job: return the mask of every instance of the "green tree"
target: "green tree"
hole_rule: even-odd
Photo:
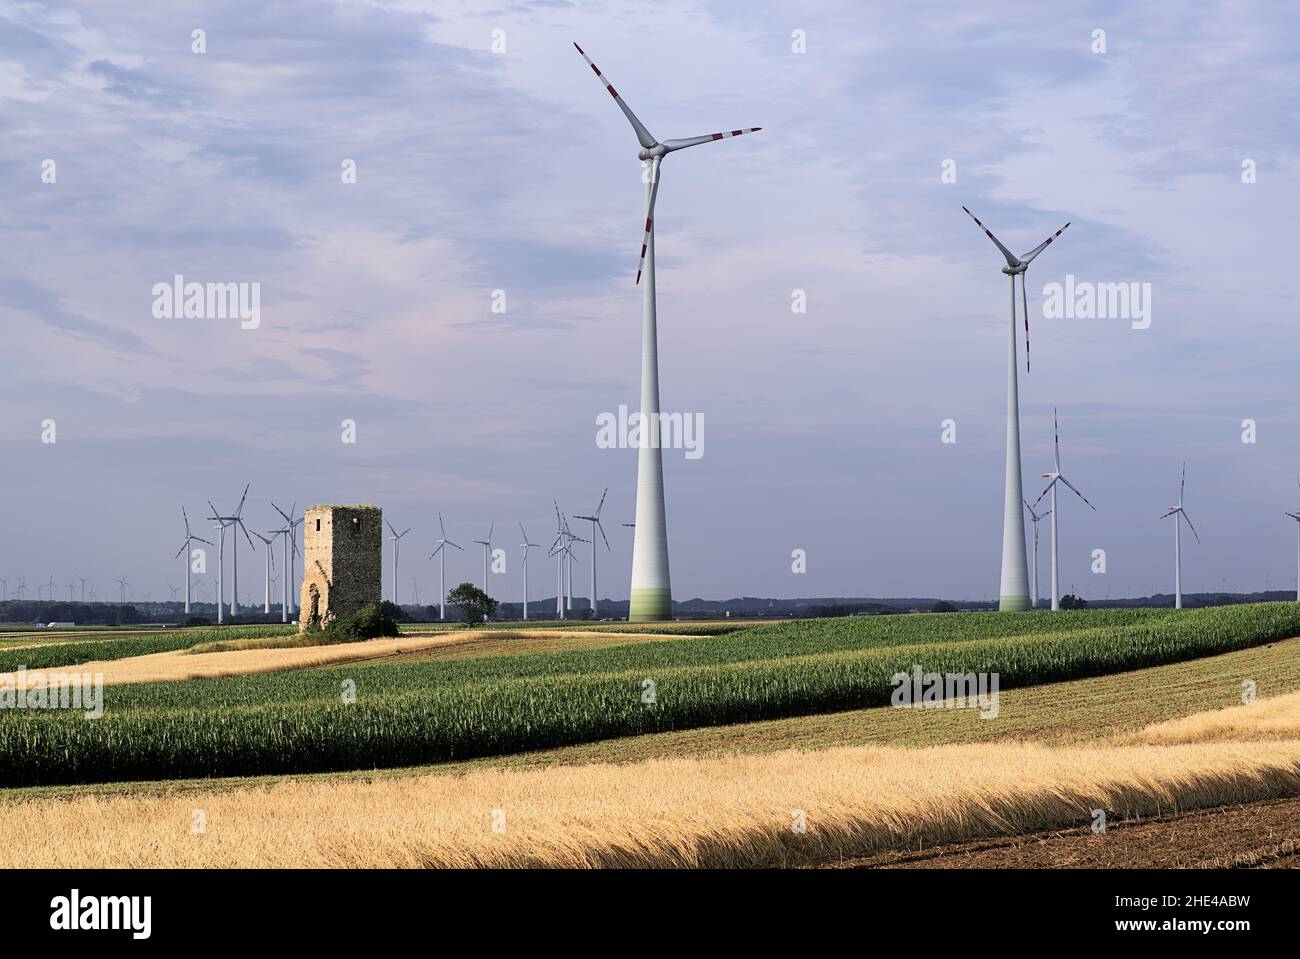
[[[949,613],[957,611],[957,607],[951,601],[940,600],[933,605],[932,612],[941,613]]]
[[[1086,600],[1073,594],[1067,594],[1059,600],[1059,605],[1061,609],[1082,609],[1087,608],[1088,604]]]
[[[462,610],[466,623],[472,626],[484,621],[496,612],[498,603],[482,590],[470,583],[464,582],[455,587],[447,596],[447,601]]]

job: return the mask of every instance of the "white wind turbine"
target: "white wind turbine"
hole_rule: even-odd
[[[1297,602],[1300,602],[1300,513],[1292,513],[1288,512],[1284,514],[1297,521],[1297,562],[1298,566],[1297,581]],[[1297,481],[1299,487],[1300,485],[1300,476]]]
[[[440,620],[445,620],[445,605],[447,593],[445,586],[445,546],[451,546],[463,552],[463,547],[446,538],[442,517],[439,512],[438,517],[441,536],[437,541],[437,547],[431,555],[430,559],[440,556],[440,598],[439,605],[440,609],[439,616]]]
[[[529,595],[528,576],[528,552],[530,548],[539,548],[541,544],[533,544],[529,540],[521,522],[520,525],[522,540],[520,547],[523,551],[522,565],[524,583],[522,617],[524,621],[528,621],[528,599]]]
[[[482,541],[474,541],[472,543],[483,546],[483,584],[482,588],[484,593],[488,593],[488,580],[489,562],[491,551],[491,537],[494,531],[494,520],[490,526],[490,530],[487,539]]]
[[[398,593],[398,576],[400,545],[400,539],[413,529],[409,527],[399,534],[390,522],[386,520],[390,533],[389,539],[393,542],[393,578],[392,601],[394,605],[398,605],[397,591]]]
[[[1199,536],[1196,532],[1183,506],[1183,499],[1185,483],[1185,462],[1184,460],[1180,485],[1178,504],[1170,508],[1161,518],[1175,516],[1175,609],[1182,609],[1181,578],[1180,519],[1185,520],[1199,544]]]
[[[48,588],[50,593],[49,598],[50,602],[55,601],[55,596],[56,584],[51,573],[48,583],[39,587],[38,592],[38,598],[40,594],[40,591]]]
[[[191,567],[190,546],[195,541],[210,545],[215,545],[207,540],[193,535],[189,526],[187,514],[183,506],[182,509],[186,535],[182,546],[174,558],[178,558],[185,553],[185,599],[184,612],[188,615],[191,611]]]
[[[574,44],[631,124],[641,148],[638,154],[643,166],[646,201],[646,217],[637,282],[646,274],[643,292],[642,367],[640,406],[643,439],[638,448],[637,525],[634,541],[629,621],[655,621],[671,619],[671,596],[663,482],[662,455],[658,439],[660,405],[658,384],[654,214],[662,160],[669,154],[685,148],[758,131],[758,127],[657,142],[579,45]]]
[[[271,574],[274,563],[273,550],[273,537],[277,531],[272,531],[272,538],[255,531],[251,534],[264,543],[265,562],[264,607],[264,615],[269,615],[270,609],[271,584],[272,580]]]
[[[80,585],[80,596],[81,602],[85,603],[85,585],[88,579],[87,577],[76,576],[76,578]]]
[[[126,598],[126,586],[129,585],[129,581],[125,576],[112,580],[118,583],[120,588],[120,603],[125,606]]]
[[[1063,483],[1096,512],[1096,509],[1070,481],[1062,475],[1059,450],[1059,426],[1054,407],[1054,472],[1040,474],[1044,478],[1051,480],[1035,502],[1035,506],[1050,490],[1051,494],[1051,509],[1052,555],[1051,560],[1052,584],[1051,610],[1059,611],[1058,551],[1057,540],[1058,517],[1057,510],[1057,483]],[[1037,531],[1035,518],[1035,538]],[[1035,556],[1035,575],[1036,573],[1036,554]]]
[[[1039,537],[1038,532],[1038,524],[1040,520],[1053,513],[1050,509],[1042,514],[1037,514],[1027,500],[1023,500],[1024,504],[1030,515],[1032,524],[1032,567],[1031,590],[1031,608],[1037,608],[1039,594],[1038,589],[1038,565],[1037,558]]]
[[[586,521],[592,523],[591,556],[591,603],[592,620],[596,619],[598,614],[597,597],[596,559],[597,553],[595,537],[598,530],[607,547],[607,551],[612,551],[600,521],[600,514],[608,491],[607,487],[602,494],[597,510],[591,516],[575,516],[575,519]]]
[[[1025,277],[1029,264],[1068,227],[1068,223],[1037,247],[1017,259],[967,208],[962,207],[996,246],[1007,261],[1001,271],[1009,276],[1011,284],[1011,313],[1008,343],[1008,362],[1007,439],[1004,487],[1004,521],[999,609],[1005,611],[1027,610],[1029,603],[1024,522],[1021,504],[1024,500],[1021,469],[1017,366],[1016,357],[1015,276],[1020,274],[1025,328],[1027,372],[1029,367],[1028,313]]]
[[[221,523],[222,531],[219,548],[221,569],[219,579],[223,581],[224,573],[223,547],[225,527],[230,526],[242,531],[251,549],[253,545],[252,540],[242,521],[242,513],[250,484],[246,484],[237,508],[233,515],[223,516],[218,514],[212,503],[208,501],[214,512],[208,519]],[[238,616],[238,568],[237,561],[238,551],[237,537],[233,540],[234,546],[232,562],[232,595],[230,607],[231,617]],[[219,603],[224,602],[224,584],[219,589],[220,594]],[[224,621],[219,607],[218,614],[218,624]]]
[[[296,605],[293,600],[293,589],[296,569],[295,558],[301,554],[296,543],[296,529],[303,521],[303,517],[295,520],[290,517],[297,512],[295,500],[287,514],[272,502],[273,507],[285,521],[284,531],[274,531],[278,534],[282,533],[286,536],[283,547],[284,569],[282,620],[287,621],[288,614],[294,611]]]

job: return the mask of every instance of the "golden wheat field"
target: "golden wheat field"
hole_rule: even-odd
[[[154,795],[13,799],[0,804],[0,865],[7,867],[749,867],[823,863],[844,857],[1085,823],[1101,808],[1116,819],[1300,794],[1300,739],[1258,738],[1259,729],[1274,729],[1278,714],[1293,717],[1300,697],[1287,697],[1159,725],[1139,735],[1162,739],[1165,725],[1179,725],[1179,743],[1049,748],[1028,742],[910,748],[865,747],[516,770],[486,770],[365,782],[285,781],[270,786]],[[1224,740],[1226,729],[1244,741]]]

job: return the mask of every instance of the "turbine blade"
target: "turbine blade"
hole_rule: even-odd
[[[412,527],[409,527],[396,537],[399,539],[404,536],[411,531]]]
[[[1073,491],[1088,505],[1095,511],[1096,509],[1078,489],[1071,484],[1069,480],[1062,476],[1061,475],[1060,481]]]
[[[179,558],[187,549],[191,540],[187,537],[186,541],[178,551],[173,558]]]
[[[608,492],[608,487],[606,487],[602,493],[602,496],[594,515],[598,518],[599,516]]]
[[[650,174],[651,178],[651,189],[647,205],[643,239],[635,282],[639,285],[640,279],[644,269],[648,246],[651,241],[653,226],[654,209],[659,185],[660,167],[661,158],[655,157],[651,162]]]
[[[1198,543],[1199,543],[1199,535],[1197,534],[1193,525],[1185,511],[1180,509],[1179,512],[1182,517],[1187,523]]]
[[[594,524],[599,531],[606,546],[608,551],[612,552],[612,548],[610,545],[602,525],[597,517]]]
[[[445,545],[445,540],[444,542],[440,542],[429,558],[431,559],[435,558]]]
[[[668,152],[672,152],[693,146],[721,140],[759,131],[763,128],[756,127],[739,129],[688,138],[667,140],[662,144]]]
[[[1030,263],[1057,238],[1059,237],[1070,224],[1068,221],[1066,224],[1043,242],[1021,258],[1024,263]]]
[[[1059,421],[1056,408],[1054,406],[1054,442],[1055,470],[1058,475],[1060,472],[1059,441]]]
[[[1182,477],[1180,480],[1180,487],[1179,506],[1181,507],[1183,503],[1183,496],[1185,484],[1185,460],[1182,466]]]
[[[462,546],[451,541],[447,540],[447,544],[450,545],[459,550],[464,551]]]
[[[1160,518],[1166,518],[1180,511],[1178,508],[1171,508],[1167,513],[1163,514]]]
[[[1024,319],[1024,323],[1026,347],[1026,372],[1028,373],[1030,369],[1030,352],[1029,329],[1028,308],[1027,310],[1026,274],[1022,273],[1021,278],[1022,302],[1022,310]],[[1014,275],[1012,283],[1014,284]]]
[[[1051,481],[1035,501],[1033,505],[1036,507],[1043,498],[1052,488],[1058,479],[1054,477]]]
[[[1003,254],[1009,267],[1014,267],[1020,266],[1020,262],[992,233],[970,210],[963,205],[963,209],[985,233]]]
[[[636,116],[582,48],[575,41],[574,46],[585,60],[613,98],[632,126],[641,146],[647,149],[656,145],[656,140]]]

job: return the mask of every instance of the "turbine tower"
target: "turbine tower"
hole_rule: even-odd
[[[659,443],[660,409],[657,352],[654,213],[662,160],[669,154],[685,148],[758,131],[758,127],[657,142],[583,50],[574,44],[630,123],[641,147],[638,156],[642,163],[646,202],[646,216],[637,283],[644,272],[640,414],[641,428],[638,454],[637,527],[634,540],[629,621],[647,622],[671,619],[671,597],[661,450]]]
[[[221,531],[219,551],[219,561],[221,566],[219,582],[224,580],[224,562],[223,551],[225,527],[230,526],[242,531],[251,549],[253,545],[252,540],[242,521],[242,513],[250,484],[246,484],[237,508],[232,515],[225,516],[219,515],[212,503],[208,501],[209,505],[213,510],[213,515],[207,518],[221,523]],[[237,598],[238,582],[238,568],[237,563],[238,549],[236,536],[234,540],[234,549],[232,563],[232,595],[230,610],[232,618],[238,616],[238,602]],[[224,622],[219,605],[224,602],[224,585],[219,586],[218,613],[218,623]]]
[[[189,553],[192,542],[197,541],[209,545],[214,545],[209,541],[193,535],[189,526],[187,514],[183,506],[182,509],[186,536],[182,546],[174,558],[178,558],[185,553],[185,597],[184,612],[188,615],[191,611],[191,561]]]
[[[1042,514],[1038,514],[1027,500],[1023,500],[1024,504],[1030,515],[1032,524],[1032,567],[1031,590],[1031,608],[1036,609],[1038,602],[1038,564],[1037,559],[1039,538],[1038,533],[1038,522],[1054,511],[1048,510]]]
[[[520,525],[522,541],[520,547],[523,551],[523,557],[522,562],[524,583],[522,617],[524,621],[528,621],[528,599],[529,595],[528,580],[528,549],[533,548],[538,548],[541,544],[533,544],[529,540],[521,522]]]
[[[1057,484],[1062,483],[1075,493],[1092,509],[1097,510],[1070,481],[1062,475],[1059,450],[1059,425],[1054,407],[1054,472],[1040,474],[1043,478],[1051,480],[1035,502],[1035,506],[1050,490],[1051,494],[1051,507],[1049,511],[1052,516],[1051,528],[1052,538],[1051,576],[1052,588],[1051,607],[1052,611],[1059,611],[1058,552],[1057,539],[1058,516],[1057,511]],[[1035,541],[1035,576],[1037,571],[1036,562],[1036,538]],[[1035,538],[1037,534],[1037,518],[1035,518]]]
[[[1024,522],[1021,504],[1024,500],[1021,469],[1015,311],[1015,277],[1020,274],[1025,328],[1027,373],[1029,368],[1029,353],[1027,295],[1024,284],[1028,265],[1068,227],[1068,223],[1036,248],[1017,259],[967,208],[962,207],[998,248],[1007,262],[1001,271],[1009,276],[1011,285],[1010,299],[1011,313],[1008,341],[1008,354],[1006,460],[1004,487],[1004,519],[999,610],[1016,611],[1028,609],[1029,601]]]
[[[494,531],[494,520],[490,526],[490,530],[487,539],[482,541],[473,541],[473,543],[483,546],[483,592],[488,594],[488,578],[489,562],[491,550],[491,537]]]
[[[386,521],[390,531],[390,540],[394,543],[393,564],[393,579],[392,602],[397,606],[398,576],[400,545],[400,539],[413,529],[409,527],[399,534],[390,522]]]
[[[591,516],[575,516],[575,519],[591,522],[592,526],[591,553],[591,605],[592,619],[596,620],[598,609],[597,605],[596,548],[595,536],[598,530],[607,547],[607,551],[612,551],[600,521],[600,514],[608,491],[607,487],[602,494],[597,510]]]
[[[288,613],[296,608],[292,594],[294,575],[294,557],[301,555],[296,544],[296,527],[303,522],[302,517],[295,521],[290,516],[296,513],[296,502],[295,500],[287,514],[272,502],[273,507],[285,521],[284,531],[274,531],[285,535],[283,550],[284,565],[283,602],[284,611],[281,620],[287,622]]]
[[[264,615],[269,615],[270,611],[271,581],[271,574],[274,562],[272,545],[273,539],[255,531],[252,534],[264,543],[265,557]],[[273,537],[276,531],[271,531]]]
[[[445,605],[447,593],[445,586],[445,546],[451,546],[463,552],[463,547],[446,538],[442,517],[439,512],[438,517],[441,536],[437,541],[437,547],[431,555],[430,560],[441,555],[440,562],[440,599],[439,603],[440,611],[439,615],[440,621],[445,619]]]
[[[1198,543],[1200,539],[1183,507],[1183,498],[1185,483],[1185,462],[1184,460],[1180,485],[1178,504],[1172,507],[1161,518],[1175,516],[1175,609],[1182,609],[1181,576],[1180,523],[1180,519],[1186,521]]]

